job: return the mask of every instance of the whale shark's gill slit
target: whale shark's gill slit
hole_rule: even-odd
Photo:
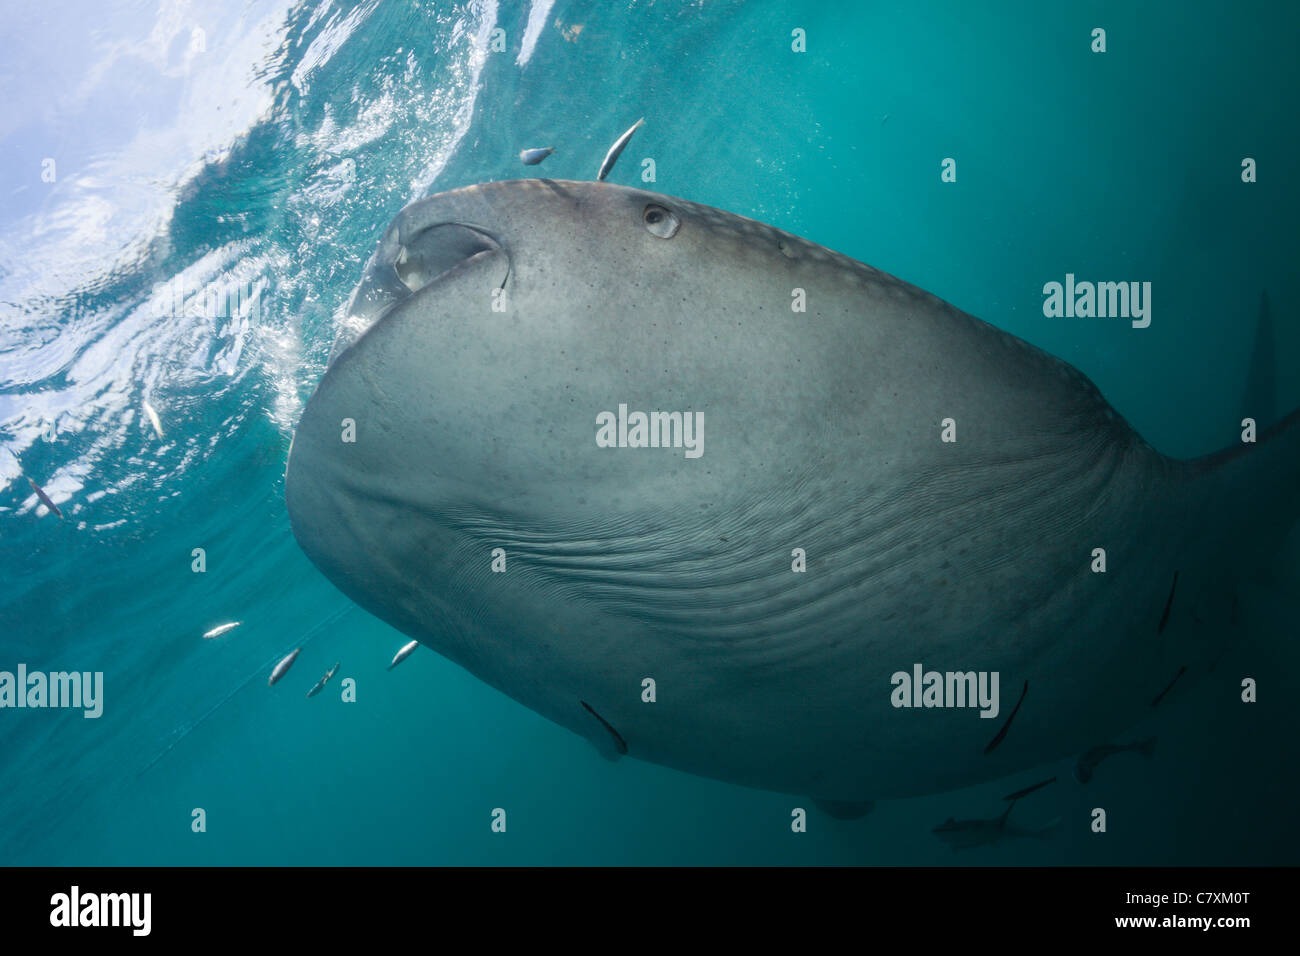
[[[584,701],[580,700],[580,704],[608,731],[613,738],[618,753],[624,755],[628,753],[627,744],[615,728],[606,721],[588,704]]]
[[[1177,585],[1179,572],[1176,570],[1174,574],[1173,581],[1158,627],[1157,634],[1162,633],[1168,623]]]
[[[1151,706],[1155,708],[1161,701],[1172,689],[1179,679],[1185,672],[1187,668],[1183,664],[1175,676],[1170,682],[1152,701]]]
[[[1019,699],[1000,730],[984,750],[984,754],[988,755],[1000,744],[1007,734],[1011,725],[1023,702],[1028,689],[1029,683],[1026,679]]]

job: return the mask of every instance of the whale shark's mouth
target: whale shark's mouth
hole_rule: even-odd
[[[329,358],[329,366],[393,307],[435,284],[442,278],[474,261],[497,254],[504,255],[506,262],[505,278],[509,275],[509,254],[504,244],[488,230],[480,226],[455,221],[429,224],[417,224],[400,215],[372,256],[341,321]]]
[[[504,251],[500,242],[484,229],[461,223],[445,223],[424,228],[402,243],[393,267],[401,282],[413,293],[418,292],[452,270],[483,255]]]

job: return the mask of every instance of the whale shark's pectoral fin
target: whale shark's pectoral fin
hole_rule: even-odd
[[[874,807],[874,801],[841,801],[814,799],[813,803],[821,810],[833,818],[840,820],[849,820],[861,818],[869,813]]]

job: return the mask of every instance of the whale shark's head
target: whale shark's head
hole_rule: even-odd
[[[422,297],[422,307],[437,312],[440,285],[469,268],[479,268],[481,301],[443,304],[447,310],[462,309],[461,318],[472,321],[479,312],[509,312],[508,303],[519,284],[546,275],[559,295],[565,274],[577,274],[594,281],[608,275],[610,291],[626,289],[629,275],[652,275],[701,255],[722,230],[717,210],[643,191],[595,182],[524,180],[475,185],[438,194],[403,208],[385,232],[349,304],[346,320],[331,354],[331,362],[386,313]],[[536,330],[551,342],[560,330],[553,326]],[[512,333],[528,335],[528,328],[515,328]],[[725,217],[737,223],[750,223],[739,217]]]
[[[296,534],[317,563],[329,563],[349,531],[352,549],[368,543],[368,528],[402,514],[445,515],[452,509],[523,508],[553,529],[579,517],[625,512],[631,502],[703,477],[707,467],[685,472],[684,451],[613,457],[597,444],[597,417],[620,409],[683,416],[737,402],[727,376],[740,376],[754,387],[758,403],[709,446],[710,459],[745,474],[767,469],[755,433],[770,441],[805,434],[810,423],[781,413],[789,393],[787,357],[796,344],[838,352],[829,337],[786,321],[792,285],[859,284],[876,271],[773,227],[688,201],[599,182],[526,180],[476,185],[431,196],[405,207],[386,229],[349,303],[325,374],[304,413],[291,450],[286,492]],[[755,317],[747,331],[723,313]],[[766,339],[755,332],[760,323],[773,329]]]

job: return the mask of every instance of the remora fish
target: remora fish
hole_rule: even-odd
[[[931,831],[955,849],[971,848],[976,846],[992,844],[1008,838],[1044,838],[1057,830],[1063,821],[1059,818],[1039,830],[1025,830],[1008,824],[1008,818],[1016,803],[1024,797],[1054,782],[1057,778],[1053,777],[1007,795],[1003,799],[1009,802],[1007,809],[996,818],[967,820],[957,820],[951,817]]]
[[[611,147],[604,158],[598,171],[597,180],[602,182],[612,169],[620,155],[627,145],[635,131],[644,124],[644,118],[641,118],[619,138]]]
[[[413,653],[419,644],[419,640],[412,640],[400,648],[386,669],[391,670],[403,661]]]
[[[535,148],[522,150],[519,155],[520,161],[527,165],[537,165],[556,151],[553,147],[547,147],[545,148]]]
[[[297,648],[277,663],[270,676],[268,682],[268,687],[272,686],[280,680],[290,668],[300,653],[301,648]]]
[[[307,556],[354,601],[526,705],[607,749],[728,781],[842,803],[904,797],[961,787],[1073,755],[1122,733],[1149,713],[1152,695],[1183,664],[1199,675],[1225,635],[1246,559],[1264,558],[1300,508],[1300,417],[1293,414],[1250,443],[1192,462],[1169,459],[1148,446],[1077,369],[903,281],[786,232],[712,208],[610,183],[529,180],[481,184],[410,204],[385,231],[349,307],[360,335],[344,334],[299,423],[288,460],[285,495],[294,533]],[[997,747],[985,753],[996,729],[970,708],[894,709],[889,675],[918,661],[947,661],[942,670],[999,671],[1002,689],[1035,687]],[[659,412],[665,439],[685,413],[702,412],[709,438],[699,459],[645,442],[599,447],[595,417],[621,404]],[[486,573],[483,558],[497,547],[509,555],[508,573]],[[341,445],[337,423],[352,417],[365,441]],[[483,303],[504,287],[511,312],[489,313]],[[1111,557],[1105,575],[1090,569],[1097,546]],[[807,555],[806,573],[791,573],[793,548]],[[657,702],[640,699],[645,677],[656,680]],[[807,312],[792,312],[792,289],[803,290]],[[940,440],[950,417],[959,441]]]
[[[993,844],[1005,839],[1016,838],[1044,839],[1059,829],[1063,821],[1059,817],[1040,829],[1024,829],[1008,823],[1007,819],[1014,805],[1014,801],[999,817],[987,819],[957,820],[951,817],[932,830],[941,840],[956,849],[964,849]]]
[[[229,622],[218,626],[201,635],[205,639],[211,639],[216,638],[240,626],[242,622]]]
[[[1128,751],[1134,751],[1147,758],[1153,757],[1156,738],[1152,737],[1144,740],[1122,745],[1105,744],[1094,747],[1081,755],[1075,767],[1073,774],[1078,783],[1086,783],[1090,780],[1097,765],[1103,760],[1111,756]]]

